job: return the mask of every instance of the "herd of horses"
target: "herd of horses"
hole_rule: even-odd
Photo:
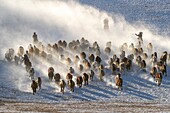
[[[167,76],[167,63],[170,59],[170,55],[167,51],[163,51],[158,57],[158,53],[153,51],[153,47],[152,43],[144,44],[142,37],[143,32],[139,32],[139,34],[136,34],[137,38],[137,44],[130,43],[132,44],[128,45],[127,43],[123,43],[120,47],[116,52],[112,45],[111,41],[108,41],[103,51],[102,50],[97,42],[91,43],[83,37],[79,40],[74,40],[68,43],[64,40],[60,40],[52,45],[48,43],[46,47],[43,43],[39,41],[36,33],[34,31],[33,36],[33,43],[29,45],[28,50],[22,46],[19,47],[17,54],[15,52],[13,48],[9,48],[5,54],[5,59],[9,62],[15,62],[15,65],[24,64],[25,68],[29,75],[32,81],[31,87],[33,91],[33,96],[36,92],[36,89],[41,89],[41,85],[43,81],[40,76],[36,81],[34,75],[35,71],[32,65],[33,59],[38,58],[44,59],[48,62],[55,57],[58,60],[65,64],[68,68],[68,72],[64,78],[59,73],[55,73],[54,67],[50,67],[46,70],[48,70],[48,76],[50,83],[54,80],[57,85],[60,86],[60,90],[64,95],[65,88],[68,84],[68,86],[73,93],[76,85],[80,88],[84,85],[88,85],[89,80],[92,81],[95,74],[101,82],[106,74],[106,70],[109,70],[113,75],[117,75],[115,77],[115,84],[118,89],[121,90],[123,89],[123,75],[126,75],[126,72],[136,70],[133,68],[136,68],[145,72],[149,71],[151,77],[153,77],[158,86],[161,85],[162,80],[163,76]],[[66,53],[69,51],[74,54],[71,58]],[[103,57],[109,60],[106,63]],[[76,77],[76,81],[73,80],[73,77]],[[78,75],[74,74],[78,72]]]

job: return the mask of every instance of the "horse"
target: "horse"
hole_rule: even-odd
[[[82,76],[84,83],[84,85],[88,85],[88,81],[89,77],[87,73],[83,73],[83,78]]]
[[[91,64],[94,62],[95,58],[94,54],[90,54],[89,57],[88,57]]]
[[[158,86],[160,86],[162,81],[162,74],[160,73],[156,73],[155,77],[155,81],[156,81]]]
[[[41,77],[38,77],[37,83],[40,91],[41,87],[42,82]]]
[[[32,79],[30,80],[34,79],[34,72],[35,74],[34,68],[31,68],[29,71],[30,76],[29,74],[29,77]]]
[[[117,69],[117,66],[113,63],[112,62],[111,67],[112,74],[114,74]]]
[[[25,63],[25,67],[27,72],[29,72],[30,68],[31,70],[32,64],[28,59],[28,61],[24,61]]]
[[[119,89],[122,90],[123,80],[121,77],[120,73],[118,73],[118,74],[115,78],[115,83],[118,89],[119,91]]]
[[[34,44],[34,54],[37,56],[39,56],[40,51]]]
[[[24,53],[24,49],[23,46],[20,46],[18,50],[18,55],[20,58],[23,57]]]
[[[90,80],[93,81],[94,74],[95,74],[93,70],[91,70],[89,76],[90,74]]]
[[[103,76],[105,76],[105,73],[103,69],[101,69],[99,73],[99,77],[100,81],[103,81]]]
[[[58,84],[60,81],[61,76],[59,75],[61,74],[57,73],[54,75],[55,84],[56,82]]]
[[[163,64],[167,65],[167,59],[168,55],[167,50],[166,52],[165,50],[160,58],[160,62],[161,60]]]
[[[74,92],[75,82],[73,80],[69,80],[68,83],[68,85],[71,91]]]
[[[77,54],[74,58],[74,63],[77,64],[78,64],[78,63],[80,60],[79,56]]]
[[[67,42],[64,40],[62,44],[62,47],[65,48],[67,47]]]
[[[61,80],[59,84],[60,86],[60,93],[61,91],[64,95],[64,91],[66,84],[64,80]]]
[[[107,41],[109,42],[106,42],[106,47],[112,48],[111,47],[111,41]]]
[[[152,43],[149,43],[147,46],[147,48],[148,52],[152,52],[153,48]]]
[[[38,89],[38,85],[36,81],[34,80],[32,80],[32,82],[31,87],[33,91],[33,96],[36,92],[37,87]]]
[[[99,66],[102,60],[99,56],[96,56],[95,62],[96,61]]]
[[[157,71],[156,67],[152,67],[150,71],[150,75],[155,78]]]
[[[78,76],[76,80],[77,82],[77,87],[78,85],[80,89],[82,86],[83,79],[82,76]]]
[[[5,57],[8,62],[12,62],[12,61],[14,57],[14,50],[15,49],[12,48],[8,49],[9,50],[5,53]]]
[[[142,53],[142,59],[146,60],[148,57],[147,53]]]
[[[163,75],[167,76],[167,69],[165,64],[161,64],[159,67],[160,70],[162,74]]]
[[[126,63],[124,62],[120,62],[119,65],[119,71],[122,73],[126,68]]]
[[[66,78],[68,81],[71,80],[72,80],[73,76],[71,73],[67,73]]]
[[[53,78],[54,74],[54,68],[53,67],[49,67],[48,69],[48,73],[49,81],[51,82]]]
[[[126,66],[126,70],[129,71],[131,70],[132,64],[132,60],[128,59],[127,63],[125,64]]]
[[[14,57],[15,64],[18,65],[20,60],[20,59],[16,54]]]
[[[137,49],[139,50],[138,51],[140,55],[143,53],[143,48],[141,47]]]
[[[89,70],[91,68],[91,64],[87,61],[86,61],[84,66],[86,70]]]
[[[83,65],[81,64],[79,64],[78,67],[79,72],[82,72],[83,70]]]
[[[40,54],[40,56],[44,59],[48,58],[47,57],[47,53],[44,51],[43,50]]]
[[[66,65],[69,65],[67,66],[71,65],[72,61],[69,57],[67,58],[66,59]]]
[[[81,52],[80,54],[80,58],[83,60],[86,59],[86,53],[85,52]]]
[[[153,54],[151,56],[150,62],[151,60],[152,66],[155,66],[157,63],[157,56]]]
[[[120,59],[123,59],[125,56],[125,51],[122,50],[120,54]]]
[[[146,69],[146,64],[145,60],[142,60],[140,66],[145,72],[146,70],[145,67]]]
[[[105,53],[108,55],[110,55],[111,51],[111,48],[110,47],[106,47],[105,49]]]
[[[70,67],[69,69],[69,73],[74,74],[74,72],[75,72],[73,67]]]

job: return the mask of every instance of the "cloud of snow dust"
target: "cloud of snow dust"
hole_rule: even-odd
[[[12,47],[16,50],[21,44],[26,50],[28,46],[32,41],[32,36],[33,32],[37,32],[39,40],[45,44],[49,43],[54,44],[54,42],[58,42],[59,39],[64,39],[68,41],[80,39],[84,37],[91,42],[98,41],[102,48],[104,48],[107,41],[112,41],[112,47],[118,47],[126,41],[128,45],[135,41],[136,39],[135,33],[143,32],[143,38],[147,43],[152,42],[156,50],[160,49],[169,49],[170,45],[167,45],[170,41],[168,38],[166,38],[152,34],[149,29],[146,29],[145,25],[141,23],[131,24],[126,22],[123,16],[116,14],[109,14],[105,12],[90,6],[83,5],[76,1],[58,1],[50,0],[52,1],[32,0],[1,0],[0,9],[0,59],[4,59],[4,54],[7,49]],[[103,20],[108,17],[109,23],[109,30],[107,31],[104,30],[104,25]],[[46,68],[42,66],[37,65],[37,69],[41,69],[46,70],[41,73],[47,76]],[[47,63],[42,63],[47,67],[51,65]],[[60,68],[56,67],[60,71],[65,71]],[[65,76],[65,72],[62,74]]]
[[[126,22],[124,18],[120,15],[116,14],[112,15],[105,12],[100,11],[90,6],[83,5],[75,1],[42,1],[38,0],[34,1],[35,0],[25,1],[16,0],[10,1],[2,0],[0,7],[0,12],[2,16],[0,17],[1,31],[1,58],[6,49],[7,48],[12,47],[16,47],[16,48],[20,45],[25,45],[32,42],[32,34],[35,30],[37,32],[40,41],[49,43],[52,42],[56,42],[60,39],[66,39],[69,41],[75,39],[79,39],[83,37],[90,40],[90,42],[97,41],[99,42],[101,46],[105,46],[105,42],[112,41],[112,46],[119,46],[125,42],[129,44],[135,40],[136,40],[136,36],[134,34],[140,31],[144,32],[143,33],[143,37],[144,41],[151,42],[157,45],[167,48],[167,42],[169,42],[169,39],[158,36],[153,35],[148,29],[146,29],[144,25],[140,25],[140,23],[131,25],[131,24]],[[109,23],[109,30],[107,33],[103,29],[103,25],[104,27],[103,20],[108,17]]]

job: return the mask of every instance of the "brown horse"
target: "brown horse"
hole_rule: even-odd
[[[71,80],[72,80],[73,76],[71,73],[67,73],[66,78],[68,81]]]
[[[85,52],[81,52],[80,54],[80,58],[83,60],[86,59],[86,53]]]
[[[32,82],[31,87],[33,91],[33,96],[36,92],[37,87],[38,89],[38,85],[36,81],[34,80],[32,80]]]
[[[123,80],[121,77],[120,73],[117,73],[119,74],[115,77],[115,81],[117,88],[118,86],[118,91],[119,89],[122,90]]]
[[[88,81],[89,77],[87,73],[83,73],[83,78],[82,76],[84,83],[84,85],[88,85]]]
[[[60,81],[61,76],[59,75],[61,74],[57,73],[54,75],[55,84],[56,82],[58,84]]]
[[[77,79],[77,87],[78,85],[80,89],[82,86],[83,78],[80,76],[78,76]]]
[[[74,92],[75,82],[73,80],[69,80],[68,83],[68,85],[71,91]]]
[[[59,86],[60,84],[60,93],[61,91],[64,95],[64,91],[66,84],[64,80],[61,80]]]
[[[94,54],[90,54],[89,57],[88,57],[91,64],[94,62],[95,58]]]
[[[156,81],[158,86],[160,86],[162,81],[162,74],[160,73],[156,73],[155,80]]]
[[[48,72],[49,81],[51,82],[53,78],[54,74],[54,68],[53,67],[49,67]]]
[[[155,78],[157,71],[156,67],[152,67],[152,69],[150,71],[150,75]]]

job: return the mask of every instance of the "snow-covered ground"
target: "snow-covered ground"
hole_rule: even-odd
[[[117,103],[156,103],[156,106],[167,104],[170,102],[170,77],[169,75],[170,71],[169,62],[167,68],[168,77],[163,76],[163,80],[161,86],[158,87],[153,79],[149,74],[150,66],[149,61],[147,64],[147,73],[140,72],[135,66],[133,71],[127,72],[122,76],[124,81],[122,91],[118,91],[115,86],[114,75],[112,75],[110,70],[106,69],[106,74],[103,82],[98,80],[98,71],[95,75],[94,81],[89,81],[89,85],[81,88],[76,87],[74,92],[71,93],[67,85],[65,95],[59,92],[59,87],[54,82],[50,83],[47,74],[48,67],[53,66],[56,73],[58,72],[61,74],[62,78],[66,80],[65,76],[68,70],[67,66],[57,58],[56,58],[51,62],[36,59],[32,60],[33,66],[35,69],[35,78],[40,76],[42,79],[42,89],[38,91],[35,95],[32,95],[31,85],[31,81],[27,73],[23,64],[17,66],[13,63],[5,62],[4,54],[8,48],[14,48],[16,54],[19,46],[23,46],[26,50],[30,43],[32,43],[32,33],[36,31],[39,39],[43,44],[47,45],[48,43],[53,44],[61,39],[69,42],[70,41],[80,39],[84,37],[89,40],[91,44],[95,41],[97,41],[103,51],[107,41],[112,41],[112,54],[119,54],[118,48],[124,43],[127,42],[127,44],[136,43],[136,37],[134,34],[143,31],[144,49],[146,52],[146,46],[149,42],[153,42],[154,50],[158,52],[158,58],[164,50],[170,51],[170,41],[169,32],[170,30],[168,25],[170,10],[169,0],[161,1],[155,0],[148,2],[148,0],[122,0],[121,2],[118,0],[113,1],[109,0],[100,1],[96,0],[92,1],[88,0],[84,1],[43,1],[1,0],[0,3],[0,48],[0,101],[4,102],[7,101],[13,102],[46,103],[56,104],[60,106],[68,104],[83,102],[87,103],[90,102],[98,104],[103,102],[109,106],[112,102]],[[103,29],[103,21],[105,18],[109,18],[109,31],[105,32]],[[102,50],[102,55],[104,59],[102,62],[106,67],[107,59]],[[67,50],[67,55],[73,58],[76,53],[73,53]],[[75,112],[91,112],[83,109]],[[5,111],[6,107],[2,108],[0,106],[0,110]],[[99,110],[95,112],[101,112],[104,110]],[[77,74],[74,78],[79,74],[76,69]]]

